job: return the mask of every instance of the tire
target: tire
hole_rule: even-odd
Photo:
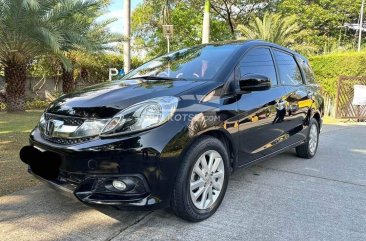
[[[215,213],[223,200],[227,187],[230,173],[229,156],[224,144],[219,140],[213,137],[207,136],[203,136],[193,143],[183,157],[182,164],[177,177],[172,195],[171,203],[171,207],[177,216],[186,220],[194,222],[205,220]],[[214,161],[211,170],[209,167],[211,158]],[[212,171],[206,176],[203,170]],[[204,195],[207,199],[206,201],[203,199]],[[206,163],[207,167],[204,167],[204,163]],[[201,173],[200,177],[197,173]],[[200,170],[203,172],[198,172],[196,172]]]
[[[308,131],[305,143],[297,147],[296,148],[296,152],[298,157],[309,159],[313,158],[316,154],[318,148],[319,138],[319,124],[316,119],[312,118],[309,124]]]

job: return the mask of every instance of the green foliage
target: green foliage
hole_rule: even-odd
[[[4,102],[0,102],[0,112],[3,111],[7,110],[6,109],[6,104]]]
[[[248,24],[250,20],[253,16],[262,17],[265,12],[270,10],[274,8],[279,0],[211,0],[211,11],[214,15],[214,18],[225,22],[227,26],[231,33],[231,38],[235,38],[236,28],[238,24]],[[202,4],[202,0],[192,0],[198,4]]]
[[[84,51],[75,51],[77,50],[68,52],[68,58],[73,59],[74,77],[77,85],[85,86],[107,81],[109,76],[109,68],[123,69],[123,55],[111,52],[101,52],[91,53]],[[62,69],[59,60],[54,56],[49,55],[38,57],[30,66],[29,76],[41,78],[46,77],[51,77],[61,79],[62,73]],[[132,57],[132,68],[136,68],[142,64],[142,61],[135,57]],[[113,78],[121,78],[117,76]]]
[[[33,77],[39,77],[41,78],[45,76],[48,77],[54,77],[58,75],[61,70],[59,61],[55,56],[51,55],[43,55],[35,58],[35,59],[30,66],[29,71],[29,75]]]
[[[79,34],[82,29],[80,23],[81,20],[86,17],[84,14],[86,10],[96,7],[98,4],[95,0],[75,1],[66,0],[61,2],[53,0],[2,0],[0,3],[0,63],[5,67],[10,63],[18,63],[22,64],[31,61],[34,57],[44,53],[50,53],[59,54],[63,47],[78,42],[82,42],[82,36]]]
[[[72,51],[71,54],[73,59],[75,59],[75,74],[76,74],[75,78],[80,80],[81,79],[86,82],[92,83],[96,83],[100,82],[107,81],[109,76],[109,68],[123,69],[123,57],[121,54],[109,53],[88,53],[80,51]],[[136,58],[132,58],[131,63],[132,68],[135,68],[142,64],[142,62]]]
[[[50,103],[51,102],[39,99],[35,98],[37,99],[26,101],[26,108],[27,110],[44,109],[48,107]]]
[[[272,42],[281,45],[288,47],[292,47],[296,46],[296,42],[297,38],[303,34],[303,32],[297,23],[297,17],[293,15],[285,17],[279,14],[269,13],[265,13],[263,18],[253,17],[247,26],[241,25],[238,26],[238,29],[244,39],[259,39]]]
[[[349,76],[366,76],[366,70],[365,66],[366,60],[366,52],[345,52],[343,53],[332,54],[326,55],[316,56],[309,58],[312,67],[315,73],[317,81],[321,86],[324,92],[328,95],[332,97],[336,97],[338,79],[340,75]]]
[[[26,101],[25,105],[25,109],[28,110],[42,110],[48,107],[50,103],[51,102],[47,101],[36,98],[37,99],[31,100]],[[2,102],[0,102],[0,112],[6,110],[6,103]]]
[[[308,35],[308,31],[301,29],[297,22],[298,20],[296,15],[289,16],[285,16],[278,14],[266,12],[262,18],[257,17],[253,16],[249,22],[247,26],[242,25],[238,25],[238,32],[243,39],[259,39],[275,43],[290,48],[303,54],[314,53],[314,48],[309,44],[304,41],[304,36]]]
[[[108,52],[90,53],[83,51],[70,51],[68,56],[74,60],[74,78],[91,84],[107,81],[109,74],[109,68],[123,69],[123,56],[120,54]],[[30,76],[42,78],[43,76],[50,77],[56,77],[61,75],[61,67],[58,60],[52,56],[41,56],[34,61],[30,68]],[[132,68],[136,68],[142,64],[141,60],[133,56],[132,61]]]
[[[354,44],[354,38],[355,30],[348,30],[343,27],[345,23],[357,23],[358,19],[361,1],[349,0],[323,0],[319,1],[297,0],[281,0],[276,7],[275,11],[286,16],[296,15],[298,23],[301,28],[309,32],[304,38],[305,42],[310,43],[314,46],[316,50],[315,52],[319,54],[326,53],[328,47],[337,44],[338,46]]]
[[[20,111],[24,110],[25,84],[27,73],[27,68],[37,56],[50,55],[57,56],[59,61],[63,63],[66,69],[71,68],[71,61],[66,58],[63,51],[73,48],[89,48],[88,36],[85,29],[92,24],[91,20],[97,16],[98,10],[103,2],[95,0],[66,0],[62,1],[48,0],[0,0],[0,66],[4,69],[6,85],[6,99],[8,111]],[[99,39],[96,35],[95,39]]]
[[[147,58],[151,58],[166,53],[167,49],[166,39],[163,35],[162,26],[165,20],[162,17],[162,11],[167,11],[161,1],[152,1],[146,1],[137,7],[132,14],[132,35],[134,39],[134,47],[137,52],[142,49],[147,52]],[[171,40],[171,50],[177,50],[186,47],[196,45],[201,43],[203,14],[203,4],[198,5],[193,1],[177,1],[170,8],[169,18],[172,24],[174,24],[174,36]],[[230,31],[225,22],[213,16],[211,19],[211,41],[220,41],[232,38]]]

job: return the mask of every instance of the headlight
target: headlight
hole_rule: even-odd
[[[178,105],[178,99],[175,97],[159,97],[136,104],[120,112],[111,119],[106,119],[86,120],[79,126],[67,125],[66,126],[62,120],[49,120],[47,121],[44,114],[42,115],[38,125],[41,132],[48,136],[62,138],[69,138],[67,139],[90,137],[101,135],[107,136],[121,133],[124,134],[150,129],[166,123],[173,115]]]
[[[46,126],[46,123],[45,114],[43,113],[40,119],[38,126],[43,132]]]
[[[87,120],[78,128],[77,128],[74,132],[70,133],[69,137],[74,138],[90,137],[99,135],[104,128],[107,123],[108,123],[109,119],[104,119],[100,120]]]
[[[106,125],[102,132],[102,135],[111,135],[119,133],[125,134],[149,129],[156,127],[165,123],[170,120],[174,113],[177,107],[178,103],[178,97],[160,97],[148,100],[134,105],[122,111],[112,118]]]

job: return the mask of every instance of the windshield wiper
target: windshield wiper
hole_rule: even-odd
[[[133,77],[128,79],[137,79],[152,80],[187,80],[183,78],[164,77],[154,76],[140,76],[138,77]]]

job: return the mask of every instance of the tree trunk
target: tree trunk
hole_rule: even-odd
[[[209,43],[210,33],[210,0],[206,0],[205,2],[204,13],[203,23],[202,32],[202,43],[204,44]]]
[[[69,71],[62,67],[62,89],[64,94],[70,93],[70,92],[74,91],[75,87],[74,79],[73,70]]]
[[[124,23],[124,27],[123,32],[125,39],[123,43],[124,66],[124,71],[126,75],[130,70],[131,68],[131,58],[130,39],[131,35],[130,37],[131,8],[131,0],[124,0],[124,18],[123,16]]]
[[[21,111],[25,111],[25,85],[27,77],[27,66],[25,63],[21,64],[14,62],[8,62],[6,65],[4,70],[5,74],[6,89],[5,98],[7,109],[8,112]]]

